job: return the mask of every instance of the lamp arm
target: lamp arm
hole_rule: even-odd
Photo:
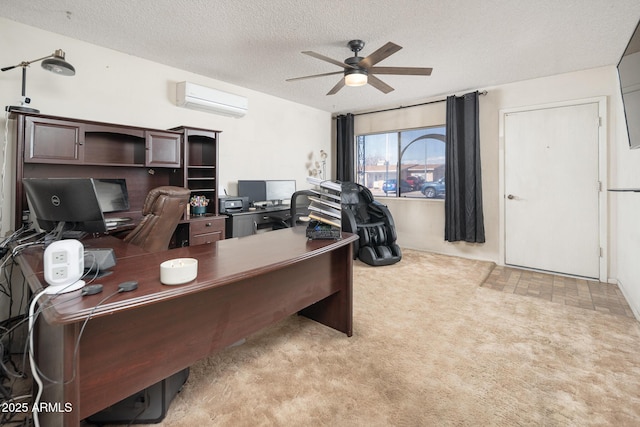
[[[25,66],[27,66],[33,63],[41,61],[45,59],[50,58],[55,56],[55,53],[54,53],[41,58],[26,62],[24,62],[20,65]],[[25,65],[21,65],[24,64],[26,64]]]
[[[26,67],[33,63],[55,56],[55,54],[51,54],[41,58],[29,61],[24,61],[16,65],[5,67],[1,69],[0,69],[2,72],[10,70],[19,67]]]

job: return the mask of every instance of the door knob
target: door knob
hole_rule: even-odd
[[[514,195],[510,194],[506,197],[511,200],[516,198]]]

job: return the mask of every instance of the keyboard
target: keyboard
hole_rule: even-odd
[[[110,218],[105,218],[105,222],[108,223],[124,223],[131,222],[132,220],[132,218],[126,217],[108,217]]]
[[[306,237],[310,239],[336,239],[336,240],[341,238],[341,231],[339,228],[333,227],[327,224],[320,223],[316,221],[311,221],[307,227],[306,232]]]

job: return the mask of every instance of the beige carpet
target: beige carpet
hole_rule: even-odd
[[[356,261],[354,272],[354,334],[352,338],[296,315],[248,338],[245,344],[226,350],[194,365],[184,390],[175,398],[161,427],[224,426],[530,426],[640,425],[640,327],[636,320],[485,289],[479,286],[494,266],[490,263],[415,251],[405,250],[402,262],[393,266],[373,268]]]

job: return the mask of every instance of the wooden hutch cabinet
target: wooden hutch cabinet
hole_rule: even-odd
[[[218,214],[217,173],[219,131],[182,127],[166,130],[161,130],[27,113],[13,112],[9,118],[15,120],[16,148],[16,188],[15,225],[16,229],[22,226],[28,206],[22,183],[23,178],[79,177],[104,178],[126,178],[130,207],[129,211],[105,215],[131,217],[136,222],[140,220],[145,197],[152,188],[165,185],[179,186],[191,189],[193,195],[204,195],[210,200],[206,217],[190,217],[186,211],[176,233],[174,246],[205,243],[224,238],[225,217]]]
[[[183,161],[182,176],[185,187],[189,188],[193,196],[203,196],[209,201],[204,215],[198,216],[190,215],[188,232],[180,224],[175,236],[179,239],[177,245],[181,245],[186,238],[190,245],[209,243],[223,239],[225,235],[225,216],[219,216],[218,189],[218,144],[220,132],[211,130],[189,127],[178,127],[170,130],[180,132],[185,143]]]

